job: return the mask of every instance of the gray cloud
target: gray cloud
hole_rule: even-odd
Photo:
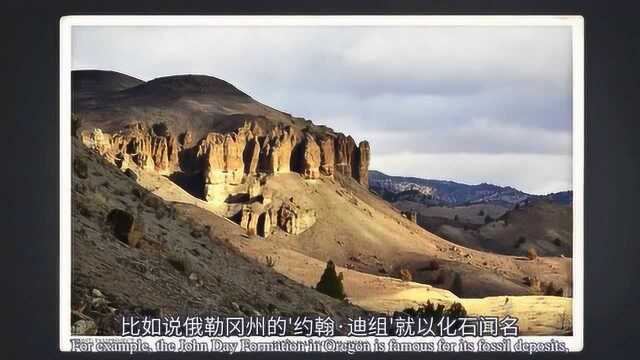
[[[528,188],[563,190],[570,186],[571,166],[571,33],[568,27],[270,27],[82,27],[73,29],[73,65],[75,69],[94,68],[115,70],[147,80],[160,76],[188,73],[208,74],[225,79],[266,104],[351,134],[357,139],[367,138],[372,144],[374,161],[377,155],[386,161],[373,163],[380,170],[402,175],[418,175],[431,178],[455,178],[460,181],[472,182],[479,178],[492,182]],[[478,177],[458,170],[459,177],[445,170],[447,154],[470,154],[478,163],[487,164],[499,155],[528,160],[528,165],[510,177],[490,166],[477,167]],[[423,174],[390,166],[394,159],[399,162],[406,158],[405,153],[413,154],[412,159],[429,159],[431,170]],[[541,176],[544,163],[538,159],[553,159],[556,179]],[[441,158],[443,166],[433,165]]]

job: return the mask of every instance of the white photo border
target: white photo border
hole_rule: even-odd
[[[71,161],[72,157],[71,142],[71,92],[72,28],[83,26],[253,26],[463,26],[569,26],[572,31],[572,144],[573,220],[573,253],[572,272],[573,290],[572,313],[573,331],[571,336],[521,336],[526,341],[548,341],[553,338],[564,342],[570,351],[577,352],[582,351],[584,344],[584,112],[584,18],[578,15],[564,16],[546,15],[524,16],[500,15],[459,16],[455,15],[430,15],[408,16],[370,15],[268,16],[257,15],[245,16],[236,15],[226,16],[196,16],[184,15],[168,16],[146,15],[140,16],[104,15],[76,15],[61,17],[60,23],[60,219],[59,270],[60,274],[59,305],[59,350],[71,352],[71,339],[104,339],[108,337],[72,336],[69,312],[71,308],[71,208]],[[405,338],[385,337],[378,340],[401,339],[405,342],[420,341],[424,338]],[[291,336],[276,338],[280,340],[299,340],[308,338]],[[141,338],[155,343],[159,337]],[[358,338],[373,343],[375,337]],[[347,337],[333,337],[337,340],[355,339]],[[269,338],[253,337],[257,341],[265,341]],[[465,338],[473,342],[482,338]]]

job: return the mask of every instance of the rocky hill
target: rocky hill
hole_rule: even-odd
[[[457,297],[478,298],[501,295],[520,296],[540,293],[522,280],[534,275],[571,293],[571,259],[555,257],[541,257],[532,261],[470,249],[456,245],[424,229],[367,188],[371,150],[366,140],[357,144],[352,137],[260,104],[242,91],[219,79],[209,77],[185,75],[157,79],[128,88],[102,92],[74,103],[75,116],[81,122],[76,135],[82,144],[121,172],[129,174],[141,186],[189,217],[196,224],[209,227],[210,233],[253,262],[264,263],[267,254],[278,262],[272,268],[305,287],[317,283],[316,274],[329,259],[345,274],[345,291],[353,303],[372,311],[386,311],[393,306],[406,305],[405,290],[416,287],[434,289],[411,299],[453,299],[447,289],[454,290]],[[87,274],[87,283],[98,281],[99,275],[88,266],[78,272]],[[416,283],[397,280],[402,269],[410,271]],[[106,260],[101,267],[118,267],[117,256]],[[456,286],[456,278],[463,279],[464,287]],[[433,263],[438,263],[438,269],[430,268]]]
[[[72,309],[73,332],[77,334],[98,335],[118,334],[121,328],[119,324],[121,316],[138,315],[159,316],[196,314],[226,316],[290,315],[299,314],[324,314],[341,318],[366,314],[362,310],[324,295],[306,286],[301,285],[280,274],[266,264],[264,257],[260,261],[244,256],[217,232],[192,218],[179,206],[154,195],[107,161],[73,139],[73,172]]]

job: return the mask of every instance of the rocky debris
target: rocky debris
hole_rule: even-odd
[[[307,133],[304,140],[303,145],[304,149],[303,156],[302,172],[303,176],[307,179],[317,179],[320,177],[321,151],[320,147],[312,135]]]
[[[115,314],[117,309],[111,306],[111,303],[99,289],[92,289],[90,293],[88,289],[84,289],[80,294],[76,294],[76,298],[72,302],[71,318],[72,322],[71,334],[76,335],[83,335],[87,336],[98,335],[102,335],[99,330],[111,329],[115,330],[116,318]]]
[[[80,335],[89,336],[97,334],[97,326],[93,320],[88,320],[80,319],[73,323],[71,333],[74,335]]]
[[[314,209],[304,209],[293,201],[293,197],[290,200],[283,203],[278,212],[278,226],[287,233],[296,235],[301,233],[308,229],[315,223],[317,215]]]
[[[107,216],[107,222],[111,228],[114,236],[119,240],[127,244],[132,247],[137,247],[143,239],[144,233],[144,224],[141,217],[136,218],[128,212],[120,209],[112,209]]]

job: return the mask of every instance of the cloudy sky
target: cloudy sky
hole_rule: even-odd
[[[513,186],[527,192],[540,194],[571,189],[571,33],[569,27],[154,27],[85,27],[73,28],[72,65],[74,69],[97,69],[114,70],[145,80],[161,76],[191,73],[211,75],[228,81],[265,104],[352,135],[357,141],[367,139],[372,147],[372,168],[389,174],[449,180],[473,184],[484,182]]]

